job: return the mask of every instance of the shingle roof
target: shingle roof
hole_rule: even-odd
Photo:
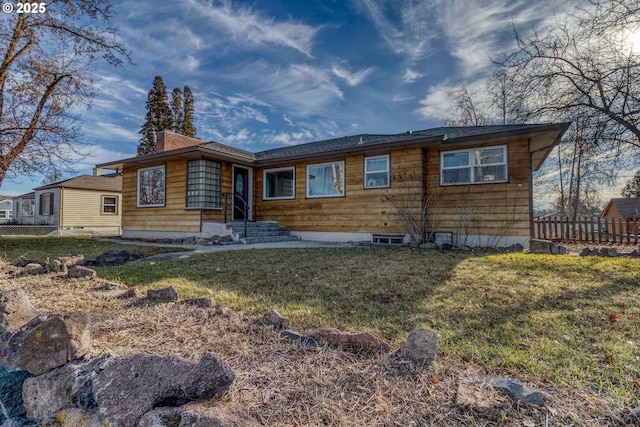
[[[234,147],[223,144],[214,141],[203,144],[202,146],[208,148],[231,155],[235,156],[244,157],[250,160],[255,160],[256,156],[254,153]]]
[[[42,190],[62,187],[67,188],[93,190],[113,192],[122,192],[122,176],[118,174],[108,174],[100,176],[83,175],[65,180],[59,181],[36,188],[33,190]]]
[[[640,218],[640,198],[612,198],[609,203],[616,206],[618,210],[624,219],[633,218]]]
[[[316,154],[330,151],[372,146],[393,143],[409,142],[413,140],[421,140],[430,139],[444,141],[452,143],[474,137],[494,137],[502,134],[507,135],[534,132],[538,129],[547,131],[550,126],[559,126],[555,124],[532,124],[527,125],[500,125],[469,127],[443,127],[414,131],[398,134],[363,134],[307,143],[272,149],[255,153],[255,157],[258,161],[275,159],[295,156]]]

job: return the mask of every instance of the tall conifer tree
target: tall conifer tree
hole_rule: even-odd
[[[192,137],[196,137],[196,129],[193,123],[194,103],[194,99],[193,94],[189,86],[185,86],[183,91],[184,99],[184,112],[182,124],[182,129],[181,133],[186,136]]]
[[[171,110],[169,106],[167,91],[161,76],[155,76],[152,89],[149,91],[146,106],[147,111],[144,123],[140,132],[142,137],[137,148],[138,155],[149,154],[155,152],[155,133],[160,131],[173,129],[173,119]]]
[[[183,120],[184,115],[183,102],[183,98],[182,91],[178,88],[174,88],[172,92],[171,107],[172,114],[173,118],[173,124],[172,131],[175,133],[182,134]]]

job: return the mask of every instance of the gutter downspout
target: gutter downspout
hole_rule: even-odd
[[[528,140],[528,152],[529,186],[529,219],[530,239],[533,239],[535,237],[533,208],[533,158],[532,160],[533,153],[531,150],[531,137]]]

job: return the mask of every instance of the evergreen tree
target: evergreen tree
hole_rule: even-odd
[[[169,105],[167,91],[161,76],[155,76],[152,89],[149,91],[146,106],[147,111],[144,123],[140,132],[142,137],[138,146],[137,151],[139,155],[152,153],[155,152],[155,133],[160,131],[173,129],[173,118]]]
[[[173,124],[172,131],[175,133],[182,134],[183,120],[184,115],[183,104],[182,91],[178,88],[174,88],[172,93],[171,108],[173,119]]]
[[[182,128],[180,133],[186,136],[192,137],[196,137],[196,129],[193,123],[194,103],[194,99],[193,94],[189,86],[185,86],[183,91],[184,99],[184,113],[182,119]]]
[[[624,187],[621,193],[623,197],[630,198],[636,198],[640,197],[640,171],[637,171],[634,176],[634,177],[629,180]]]

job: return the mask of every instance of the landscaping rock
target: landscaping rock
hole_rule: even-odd
[[[39,375],[61,366],[70,361],[76,360],[88,354],[91,348],[90,334],[89,329],[90,319],[87,313],[74,313],[69,315],[43,314],[31,320],[10,337],[7,347],[7,364],[14,369],[27,371],[34,375]]]
[[[404,359],[411,360],[424,367],[428,367],[435,361],[439,346],[439,337],[437,332],[427,329],[419,328],[411,331],[408,336],[406,343],[395,352],[395,356]]]
[[[530,239],[529,244],[529,249],[531,253],[538,254],[550,254],[551,252],[552,246],[556,246],[552,242],[548,240],[536,239]]]
[[[522,401],[536,405],[542,406],[546,405],[539,391],[534,390],[524,387],[522,383],[518,380],[501,378],[488,376],[468,376],[460,380],[460,384],[474,384],[494,389],[508,396],[512,399],[518,401]]]
[[[215,404],[201,403],[191,403],[175,408],[158,408],[144,414],[137,425],[139,427],[245,427],[257,427],[262,425],[245,413],[239,410],[217,402]]]
[[[219,315],[225,317],[229,317],[234,311],[230,308],[224,304],[218,304],[213,307],[213,309],[216,315]]]
[[[96,277],[96,272],[89,268],[82,266],[74,266],[68,270],[67,277],[70,278],[92,278]]]
[[[23,383],[30,376],[27,372],[10,370],[7,366],[0,364],[0,403],[2,410],[0,410],[0,424],[12,418],[25,416],[26,412],[23,405],[22,392]]]
[[[617,250],[614,248],[602,248],[600,251],[600,256],[609,257],[617,257],[618,255]]]
[[[155,302],[170,302],[177,301],[179,297],[176,289],[172,286],[166,288],[154,290],[147,290],[147,298]]]
[[[28,418],[35,421],[39,421],[56,416],[62,410],[75,407],[86,410],[97,407],[93,397],[92,386],[92,378],[107,366],[109,362],[113,360],[113,356],[108,354],[83,363],[70,363],[41,375],[29,378],[25,381],[22,391],[23,402]]]
[[[119,298],[133,298],[140,299],[145,297],[143,293],[135,287],[128,289],[127,291],[122,294],[117,297]]]
[[[48,427],[105,427],[110,426],[99,413],[97,408],[90,410],[85,410],[77,408],[68,408],[62,410],[51,417],[42,421],[40,425]]]
[[[279,314],[276,310],[273,309],[268,312],[264,314],[263,319],[267,324],[271,324],[277,329],[286,329],[290,326],[290,321],[288,317],[284,317]]]
[[[126,285],[116,283],[107,281],[104,284],[104,290],[108,291],[122,289],[127,289]]]
[[[61,262],[63,264],[68,268],[78,265],[83,265],[85,262],[85,257],[82,255],[70,255],[72,256],[64,257],[58,257],[57,260]]]
[[[8,340],[9,335],[13,334],[32,319],[38,316],[40,313],[30,302],[26,293],[23,289],[14,289],[6,291],[0,293],[0,335],[3,339]]]
[[[579,256],[589,256],[593,255],[591,249],[587,247],[586,247],[582,249],[582,250],[579,254]]]
[[[28,263],[23,269],[22,274],[25,275],[34,275],[43,274],[47,272],[47,270],[45,266],[38,263]]]
[[[161,356],[142,354],[113,360],[106,369],[98,373],[93,380],[93,395],[101,413],[107,422],[118,427],[131,427],[136,426],[142,415],[156,407],[167,406],[172,403],[212,398],[225,393],[233,382],[235,375],[227,363],[208,352],[197,364],[174,356]]]
[[[635,250],[630,253],[629,254],[630,257],[635,258],[639,258],[640,256],[640,252],[637,250]]]
[[[119,249],[111,249],[97,256],[95,261],[97,266],[109,266],[120,265],[142,258],[142,254],[137,254],[131,253],[125,250]]]
[[[336,346],[348,346],[371,351],[386,353],[390,352],[390,345],[379,339],[379,338],[368,332],[350,332],[348,333],[342,332],[334,328],[321,328],[309,333],[312,337],[326,341],[329,345]]]
[[[286,339],[291,341],[295,341],[303,345],[310,346],[318,346],[317,342],[314,338],[307,337],[296,332],[288,330],[284,330],[279,333],[279,338]]]
[[[212,306],[212,300],[209,298],[191,298],[193,299],[188,299],[183,302],[188,305],[204,308],[207,308]]]
[[[35,424],[24,418],[20,417],[15,417],[5,420],[0,426],[3,427],[40,427]]]
[[[50,260],[47,264],[47,270],[54,273],[58,273],[67,274],[67,267],[64,263],[57,259],[52,259],[54,260]]]
[[[510,404],[509,399],[502,395],[496,390],[474,380],[473,378],[463,377],[459,381],[456,393],[456,398],[455,402],[458,407],[471,409],[480,412],[487,412],[508,407]]]

